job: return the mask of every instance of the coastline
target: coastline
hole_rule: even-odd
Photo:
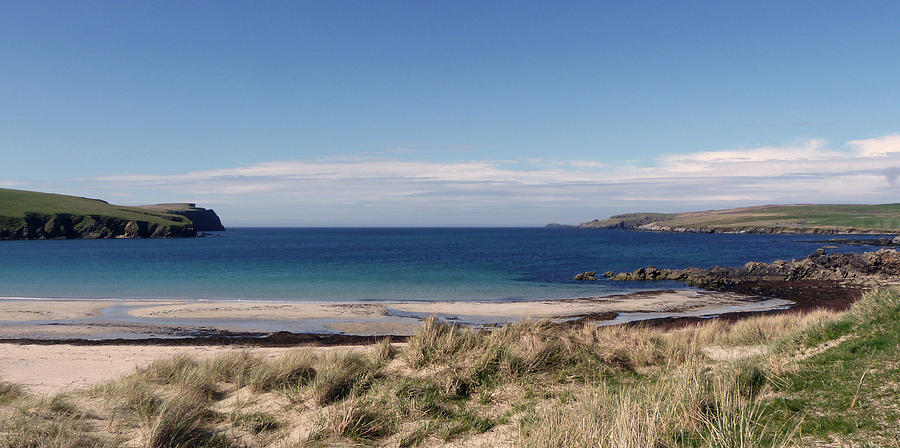
[[[863,291],[832,282],[792,282],[748,283],[745,291],[711,291],[694,289],[660,290],[587,298],[529,301],[481,302],[274,302],[270,301],[148,300],[0,298],[0,379],[13,381],[38,394],[49,394],[89,386],[118,377],[154,360],[183,354],[203,358],[231,352],[248,352],[267,358],[276,358],[295,347],[309,347],[316,350],[363,350],[386,338],[401,345],[431,314],[446,322],[485,328],[528,319],[544,319],[562,326],[591,325],[616,325],[676,328],[716,319],[732,321],[760,315],[803,312],[818,308],[846,310]]]
[[[273,360],[295,347],[304,346],[319,350],[362,350],[386,337],[401,344],[431,315],[445,321],[473,327],[488,327],[529,319],[544,319],[563,325],[579,325],[585,322],[598,325],[623,323],[619,316],[628,316],[629,326],[649,318],[657,322],[669,322],[673,319],[701,319],[745,308],[754,312],[783,310],[792,302],[738,293],[681,289],[662,290],[588,298],[532,301],[480,302],[289,302],[182,300],[162,301],[0,298],[0,379],[17,383],[38,394],[49,394],[84,387],[114,379],[154,360],[179,355],[188,355],[203,359],[230,352],[250,352]]]
[[[317,302],[196,300],[152,300],[80,299],[0,298],[0,341],[146,340],[153,339],[196,340],[202,339],[255,338],[262,340],[273,334],[316,335],[320,338],[337,337],[407,336],[415,332],[431,314],[441,320],[471,327],[490,327],[523,320],[547,320],[558,323],[575,322],[616,322],[618,316],[626,314],[629,321],[668,318],[711,316],[744,310],[767,311],[786,308],[790,299],[768,299],[756,294],[685,289],[669,289],[587,298],[523,301],[408,301],[362,302],[357,301]]]

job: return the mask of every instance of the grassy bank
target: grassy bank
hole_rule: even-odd
[[[805,446],[819,443],[888,446],[898,438],[896,400],[900,392],[900,291],[888,290],[869,293],[849,311],[761,316],[730,324],[717,321],[670,331],[636,327],[561,327],[539,322],[524,323],[478,332],[429,321],[406,345],[383,343],[367,347],[328,349],[297,349],[278,359],[264,359],[247,351],[203,361],[180,357],[155,362],[113,382],[52,397],[34,397],[12,384],[0,385],[0,446],[99,447],[103,446],[196,447],[365,445],[388,446],[658,447],[663,446]]]

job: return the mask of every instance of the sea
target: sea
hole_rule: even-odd
[[[604,279],[592,282],[573,281],[573,275],[585,271],[627,271],[650,265],[662,268],[740,266],[747,262],[801,258],[828,244],[826,235],[654,233],[563,228],[236,228],[199,238],[181,239],[151,239],[0,241],[0,297],[159,299],[210,299],[300,301],[391,301],[395,300],[498,301],[536,300],[602,296],[646,290],[686,288],[677,282],[615,282]],[[841,246],[833,251],[867,251],[873,247]]]

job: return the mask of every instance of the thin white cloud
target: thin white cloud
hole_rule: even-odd
[[[671,210],[788,202],[897,202],[900,198],[896,184],[900,168],[900,134],[881,137],[847,142],[842,149],[834,149],[825,141],[816,139],[794,144],[744,149],[700,152],[664,156],[651,166],[626,165],[616,168],[591,160],[555,160],[426,162],[385,157],[358,157],[297,161],[274,161],[226,169],[192,171],[176,175],[127,174],[80,180],[96,188],[138,192],[166,192],[183,200],[216,203],[243,215],[251,215],[250,209],[283,214],[283,221],[301,224],[327,224],[329,219],[343,219],[360,209],[375,223],[410,222],[410,216],[420,219],[458,219],[471,224],[499,223],[505,218],[540,213],[532,219],[539,223],[554,216],[571,216],[575,220],[591,218],[605,210],[633,208],[635,202]],[[313,215],[318,221],[303,221]]]

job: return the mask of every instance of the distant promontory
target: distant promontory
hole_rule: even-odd
[[[161,204],[140,206],[142,209],[183,216],[189,219],[193,224],[195,230],[199,232],[208,231],[224,231],[225,229],[218,215],[211,209],[199,208],[193,203],[172,203],[168,204]]]
[[[199,208],[192,204],[162,204],[147,206],[122,206],[110,204],[104,200],[56,194],[0,188],[0,240],[43,239],[71,239],[82,238],[91,239],[114,238],[165,238],[196,237],[198,231],[209,231],[224,230],[220,220],[213,210]]]
[[[900,204],[880,204],[876,205],[860,204],[799,204],[795,205],[772,205],[680,213],[634,213],[617,215],[601,220],[595,220],[568,227],[592,229],[619,229],[641,231],[706,233],[776,233],[799,234],[895,234],[900,232]],[[555,224],[547,226],[560,227]]]

